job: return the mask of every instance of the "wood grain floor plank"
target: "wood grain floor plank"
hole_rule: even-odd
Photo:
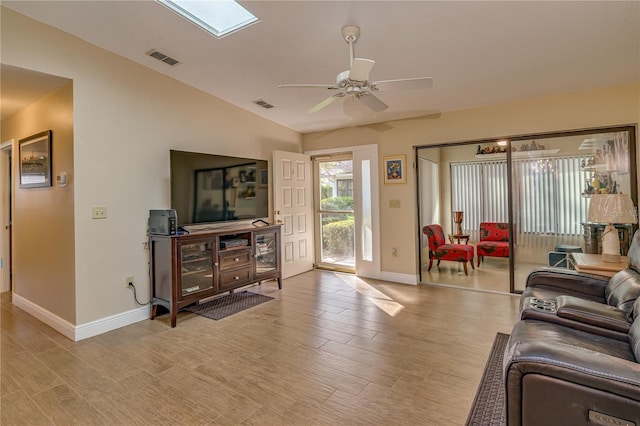
[[[54,425],[53,421],[46,416],[35,403],[26,393],[19,391],[0,398],[0,423],[4,426],[19,426],[23,425],[34,426],[45,426]]]
[[[0,402],[2,424],[75,424],[141,425],[158,424],[185,425],[348,425],[463,424],[483,370],[496,332],[508,333],[518,317],[518,297],[429,285],[410,286],[326,271],[313,271],[284,280],[281,291],[273,280],[248,289],[275,299],[217,322],[188,312],[179,312],[177,328],[170,328],[168,314],[78,342],[68,341],[12,304],[10,294],[0,294],[2,345],[0,349],[2,390]]]

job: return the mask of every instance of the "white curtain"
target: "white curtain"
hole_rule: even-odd
[[[579,244],[583,233],[581,225],[587,218],[588,198],[581,196],[589,174],[581,170],[580,163],[587,156],[528,159],[514,159],[512,164],[514,200],[514,216],[518,245],[536,244],[539,236],[555,236],[560,241],[566,244]],[[464,232],[469,233],[472,239],[477,239],[479,222],[507,222],[507,168],[506,160],[501,161],[458,163],[451,163],[451,187],[452,211],[460,210],[464,211]]]

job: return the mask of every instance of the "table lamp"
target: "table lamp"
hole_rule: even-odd
[[[625,194],[595,194],[591,196],[588,214],[588,221],[595,223],[607,223],[602,235],[602,258],[603,262],[620,262],[620,243],[618,233],[613,225],[614,223],[627,224],[637,222],[636,212],[632,201],[629,195]]]

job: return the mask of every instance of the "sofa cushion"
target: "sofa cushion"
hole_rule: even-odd
[[[431,225],[423,227],[423,232],[428,238],[428,245],[430,250],[434,250],[441,245],[445,244],[444,232],[441,226],[436,224]]]
[[[509,257],[509,243],[500,241],[482,241],[477,244],[477,248],[478,254],[483,256],[504,257]]]
[[[509,229],[507,223],[495,222],[481,222],[480,225],[480,241],[500,241],[509,242]]]
[[[637,230],[634,234],[632,240],[627,256],[629,265],[629,268],[634,270],[640,274],[640,230]]]
[[[633,319],[633,307],[635,302],[640,296],[640,274],[632,269],[624,269],[613,276],[610,280],[605,289],[605,297],[606,303],[619,309],[627,315],[630,321]]]
[[[433,257],[437,259],[444,260],[448,260],[464,262],[471,261],[474,256],[474,247],[470,245],[452,244],[445,244],[440,246],[433,251]]]

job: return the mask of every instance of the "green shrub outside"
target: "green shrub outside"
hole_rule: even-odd
[[[354,227],[354,220],[352,215],[351,217],[345,220],[335,221],[324,226],[322,236],[323,252],[334,256],[338,255],[353,256]]]
[[[353,197],[330,197],[322,199],[321,204],[321,210],[354,210],[354,201]]]

